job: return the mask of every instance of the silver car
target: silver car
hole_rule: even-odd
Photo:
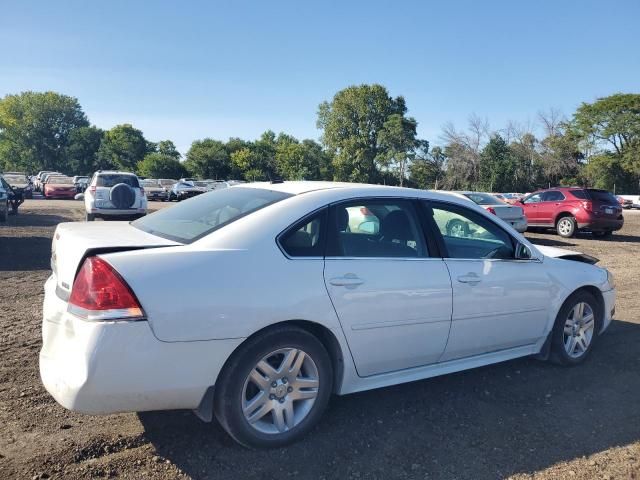
[[[489,193],[466,191],[451,192],[472,201],[486,210],[512,226],[517,232],[522,233],[527,230],[528,224],[523,208],[509,204],[493,195]]]

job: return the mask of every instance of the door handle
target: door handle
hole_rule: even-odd
[[[458,276],[457,279],[460,283],[466,283],[474,285],[478,283],[482,280],[481,279],[478,275],[472,272],[465,275]]]
[[[329,283],[335,286],[357,286],[363,284],[364,280],[358,277],[354,274],[346,274],[345,276],[332,278],[329,281]]]

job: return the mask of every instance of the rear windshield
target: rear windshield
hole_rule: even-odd
[[[52,184],[73,184],[73,182],[72,178],[68,177],[58,176],[52,176],[47,179],[47,183]]]
[[[96,186],[101,187],[112,187],[120,183],[124,183],[132,187],[137,188],[139,187],[139,183],[137,177],[133,175],[119,174],[99,174],[96,181]]]
[[[158,186],[158,182],[154,180],[150,180],[146,179],[148,180],[141,180],[140,183],[141,183],[143,187],[156,187]]]
[[[474,202],[479,205],[495,205],[504,204],[505,202],[494,196],[489,194],[483,193],[469,193],[464,195]]]
[[[135,227],[148,233],[183,243],[190,243],[244,216],[291,196],[290,194],[263,189],[240,187],[213,191],[203,194],[141,218],[131,223]]]
[[[29,181],[26,175],[16,174],[5,174],[4,177],[6,181],[10,184],[21,184],[28,183]]]

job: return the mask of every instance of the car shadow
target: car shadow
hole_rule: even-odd
[[[51,247],[52,241],[50,237],[35,236],[23,237],[8,237],[0,236],[0,271],[19,271],[46,270],[50,269]]]
[[[565,368],[527,358],[398,386],[333,398],[319,426],[303,440],[287,448],[274,450],[249,450],[235,444],[216,423],[204,424],[188,411],[139,413],[147,437],[159,456],[172,462],[192,478],[273,478],[285,476],[304,478],[451,478],[493,479],[520,473],[531,473],[556,464],[637,441],[640,437],[637,425],[640,418],[640,377],[637,373],[637,346],[640,342],[640,325],[622,321],[614,321],[608,333],[600,337],[589,359],[579,367]]]

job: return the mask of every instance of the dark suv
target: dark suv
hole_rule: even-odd
[[[560,187],[534,192],[521,200],[529,227],[540,227],[555,228],[559,235],[563,237],[571,237],[579,230],[591,231],[594,236],[604,237],[622,228],[624,222],[621,208],[615,196],[605,190],[570,187]]]

